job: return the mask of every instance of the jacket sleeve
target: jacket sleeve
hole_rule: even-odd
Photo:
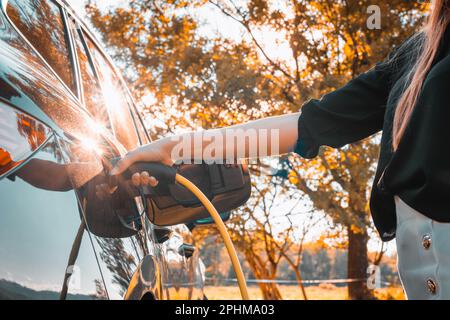
[[[362,139],[374,134],[382,129],[387,100],[390,92],[391,74],[388,60],[378,64],[370,70],[354,79],[341,88],[324,96],[319,100],[312,100],[303,105],[298,124],[299,138],[295,147],[295,152],[305,158],[313,158],[317,156],[320,146],[324,145],[337,148]]]

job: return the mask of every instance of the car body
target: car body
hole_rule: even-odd
[[[140,215],[140,228],[131,230],[127,235],[103,237],[93,232],[85,212],[90,200],[86,196],[88,181],[105,171],[105,160],[122,156],[128,151],[148,142],[149,138],[135,105],[122,77],[90,31],[64,0],[1,0],[0,25],[0,299],[204,299],[203,287],[204,279],[203,266],[189,229],[185,224],[165,227],[156,227],[144,215]],[[136,198],[136,211],[143,204]]]

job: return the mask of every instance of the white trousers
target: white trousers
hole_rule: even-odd
[[[395,197],[397,216],[397,227],[396,238],[398,257],[398,268],[401,281],[408,299],[418,300],[439,299],[450,300],[450,223],[440,223],[428,218],[419,212],[415,210],[402,201],[399,197]]]

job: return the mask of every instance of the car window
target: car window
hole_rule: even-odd
[[[91,63],[86,46],[81,34],[81,30],[75,21],[71,17],[68,22],[72,33],[77,54],[79,67],[82,80],[83,93],[85,106],[100,126],[111,129],[111,126],[107,109],[100,87],[99,83],[97,80],[93,66]]]
[[[105,101],[116,138],[128,149],[134,149],[139,145],[139,141],[131,114],[128,96],[119,77],[118,77],[113,68],[88,35],[84,35],[84,39],[85,39],[94,62],[100,80],[100,84]]]
[[[59,76],[74,93],[75,91],[75,86],[72,66],[70,62],[69,51],[66,39],[65,30],[60,7],[52,1],[46,0],[11,0],[7,2],[7,14],[16,26]]]

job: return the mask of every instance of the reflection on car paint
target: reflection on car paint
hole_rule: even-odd
[[[64,33],[64,27],[60,9],[56,4],[50,1],[42,0],[9,0],[6,8],[8,16],[20,31],[51,66],[68,87],[74,90],[75,86],[75,81],[69,60],[69,52]]]
[[[203,299],[203,280],[199,263],[198,249],[194,254],[194,256],[188,259],[181,255],[180,256],[179,247],[185,243],[189,243],[193,244],[194,240],[188,228],[184,225],[179,225],[171,227],[173,230],[173,236],[166,242],[162,246],[164,251],[163,255],[167,263],[167,270],[165,270],[164,279],[164,289],[168,299]]]
[[[136,131],[129,125],[133,123],[130,111],[130,107],[128,103],[127,94],[120,79],[111,66],[104,55],[100,52],[95,44],[86,35],[86,42],[93,57],[95,67],[98,72],[100,80],[100,84],[104,99],[104,103],[107,109],[113,129],[118,140],[128,149],[133,149],[137,147],[139,142]]]

